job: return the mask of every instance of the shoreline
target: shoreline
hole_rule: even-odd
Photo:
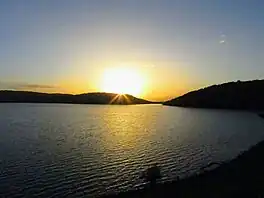
[[[210,170],[181,179],[177,181],[167,182],[158,184],[153,188],[147,187],[143,189],[133,190],[116,194],[101,196],[107,198],[132,197],[204,197],[260,197],[264,196],[264,162],[263,158],[264,150],[264,140],[263,140],[242,153],[232,160],[224,162],[213,170]]]

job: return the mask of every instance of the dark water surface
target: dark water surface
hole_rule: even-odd
[[[159,163],[162,169],[163,181],[175,179],[177,175],[184,177],[196,172],[203,166],[210,162],[227,160],[234,157],[251,146],[264,139],[264,120],[253,113],[238,111],[192,109],[184,108],[170,107],[159,105],[146,105],[124,106],[48,104],[0,104],[0,197],[20,197],[41,196],[45,197],[72,196],[76,197],[91,196],[134,188],[143,183],[139,178],[140,173],[153,162]]]

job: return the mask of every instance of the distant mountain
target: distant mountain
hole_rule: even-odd
[[[186,107],[205,108],[217,108],[234,109],[257,110],[264,110],[264,80],[254,80],[252,81],[243,81],[231,82],[218,85],[214,85],[209,87],[190,92],[184,95],[163,103],[165,105]]]
[[[0,91],[0,103],[8,102],[9,103],[61,103],[84,104],[120,104],[124,105],[133,104],[148,104],[153,102],[151,102],[146,100],[140,99],[128,94],[121,95],[112,93],[91,93],[75,95],[67,94],[53,94],[33,92],[23,91],[8,91],[4,90],[6,91]]]

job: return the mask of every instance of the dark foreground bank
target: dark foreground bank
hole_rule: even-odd
[[[233,160],[224,163],[216,169],[198,174],[185,179],[163,184],[159,184],[152,188],[150,187],[135,191],[130,191],[114,195],[110,195],[105,197],[173,197],[218,197],[264,197],[264,140],[247,151],[243,153]]]

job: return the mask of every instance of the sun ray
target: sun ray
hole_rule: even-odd
[[[110,100],[109,104],[112,104],[118,99],[119,95],[117,93],[117,95],[113,97],[111,101]]]
[[[127,102],[127,104],[131,104],[132,103],[130,99],[128,98],[126,94],[122,95],[124,96],[124,98]]]

